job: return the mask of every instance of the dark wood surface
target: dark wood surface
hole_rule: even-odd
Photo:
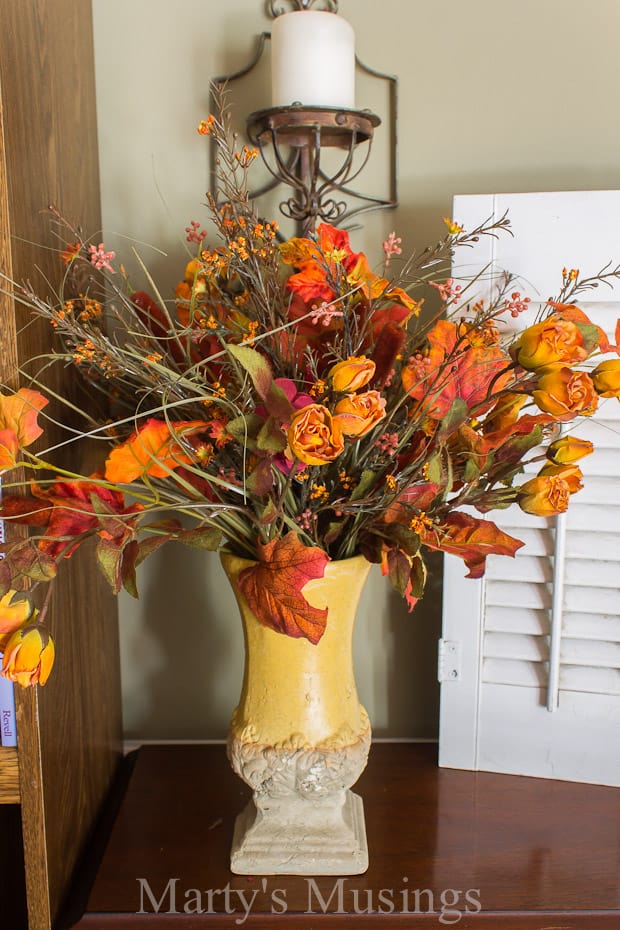
[[[25,881],[21,859],[23,854],[22,847],[20,807],[16,804],[1,804],[0,809],[0,927],[4,930],[20,930],[27,926]]]
[[[229,768],[223,746],[144,747],[140,750],[92,886],[84,915],[60,926],[97,930],[165,927],[201,930],[222,925],[245,926],[258,930],[276,926],[317,930],[352,923],[368,929],[382,926],[488,928],[496,930],[586,930],[620,928],[620,792],[616,789],[537,779],[439,769],[433,744],[374,744],[367,769],[355,788],[364,800],[371,866],[365,875],[343,879],[293,876],[245,877],[231,874],[228,862],[234,820],[250,794]],[[145,880],[160,909],[158,913],[145,890],[141,904],[139,878]],[[374,910],[394,908],[393,913],[364,914],[370,895]],[[249,901],[256,891],[253,907],[247,916],[239,892]],[[175,878],[175,902],[165,887]],[[269,913],[281,909],[279,901],[287,903],[285,914]]]
[[[50,619],[57,645],[57,666],[45,689],[16,690],[23,850],[15,850],[15,860],[26,874],[30,930],[50,930],[108,789],[120,756],[121,722],[116,604],[91,558],[70,560],[54,591]],[[64,270],[58,256],[65,243],[53,230],[46,208],[53,203],[71,222],[82,224],[86,234],[99,232],[100,215],[91,0],[0,0],[0,271],[19,282],[29,281],[42,297],[55,288]],[[49,323],[33,320],[6,295],[0,295],[0,381],[13,387],[28,382],[18,369],[29,359],[51,348]],[[59,365],[51,383],[58,393],[74,392],[74,385]],[[46,410],[62,422],[66,419],[66,410],[54,403]],[[78,470],[83,464],[72,449],[72,465]],[[11,759],[3,755],[0,767],[6,770]],[[18,930],[18,925],[7,924],[7,930]],[[8,788],[15,780],[2,780]]]

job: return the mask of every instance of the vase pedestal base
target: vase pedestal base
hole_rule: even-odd
[[[319,802],[299,799],[266,799],[256,804],[252,799],[236,820],[231,855],[231,870],[237,874],[263,875],[274,874],[307,875],[351,875],[364,873],[368,867],[368,854],[362,798],[348,790],[340,797]]]

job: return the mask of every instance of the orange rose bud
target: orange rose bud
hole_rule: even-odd
[[[592,453],[594,449],[592,442],[568,435],[558,439],[551,443],[547,449],[546,454],[550,461],[557,465],[570,464]]]
[[[561,422],[571,420],[577,415],[590,416],[595,412],[598,402],[598,397],[595,391],[592,379],[586,372],[574,371],[567,367],[548,370],[539,377],[536,389],[532,391],[532,398],[540,409],[552,415],[556,419]]]
[[[613,397],[620,399],[620,359],[610,359],[600,363],[591,375],[596,390],[599,395],[606,398]]]
[[[329,410],[321,404],[310,404],[300,409],[293,417],[287,432],[289,448],[293,455],[300,461],[309,465],[321,465],[334,460],[341,454],[344,448],[342,429],[337,419],[333,418]]]
[[[583,475],[580,468],[576,464],[558,465],[548,463],[539,471],[539,477],[549,477],[551,476],[558,477],[565,481],[571,494],[581,490],[583,486],[582,481]]]
[[[334,419],[338,420],[344,435],[358,437],[364,436],[380,421],[385,417],[386,401],[376,389],[359,394],[349,394],[336,404]]]
[[[5,646],[2,664],[2,675],[25,688],[36,684],[45,685],[53,665],[55,652],[53,640],[47,631],[39,625],[30,624],[16,630],[11,636]]]
[[[552,366],[574,364],[583,361],[589,354],[585,347],[582,334],[575,323],[553,316],[524,330],[511,347],[510,354],[526,370],[535,370]]]
[[[30,618],[33,609],[31,603],[26,598],[20,597],[16,597],[17,592],[11,588],[0,600],[0,652],[4,651],[6,643],[12,634]]]
[[[329,373],[334,390],[338,392],[350,392],[355,391],[364,386],[372,379],[376,367],[374,361],[363,356],[346,359],[337,363],[332,367]]]
[[[524,512],[537,516],[548,517],[560,514],[567,510],[570,498],[570,490],[567,482],[558,476],[538,476],[524,483],[519,489],[519,494],[517,500],[519,505]]]

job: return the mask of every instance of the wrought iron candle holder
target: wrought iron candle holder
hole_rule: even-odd
[[[293,104],[262,109],[249,114],[246,126],[248,141],[258,149],[271,178],[267,184],[251,193],[255,200],[283,184],[292,190],[291,195],[280,202],[279,208],[283,215],[296,223],[300,235],[311,234],[320,220],[336,225],[367,211],[396,206],[398,202],[396,162],[397,78],[369,68],[356,57],[356,69],[387,84],[389,99],[389,175],[387,196],[373,196],[354,189],[351,185],[367,165],[371,152],[374,132],[382,120],[369,110]],[[224,88],[251,73],[259,63],[271,34],[264,31],[259,38],[255,56],[246,67],[232,74],[217,78],[212,83],[212,95],[221,95]],[[287,0],[294,10],[303,11],[316,7],[318,0]],[[267,12],[273,19],[283,14],[282,0],[267,0]],[[336,14],[338,7],[337,0],[322,0],[322,10]],[[217,176],[213,159],[211,169],[212,190],[217,198]],[[322,157],[327,149],[334,153],[327,159]]]

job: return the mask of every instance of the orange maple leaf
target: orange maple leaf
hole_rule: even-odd
[[[13,432],[20,447],[28,446],[44,432],[37,422],[37,417],[40,410],[48,404],[48,400],[40,393],[26,388],[22,388],[14,394],[8,396],[0,394],[0,431],[8,430]]]
[[[106,462],[105,477],[109,482],[125,484],[147,475],[154,477],[167,477],[170,471],[182,465],[190,464],[194,459],[180,442],[185,437],[209,430],[209,423],[202,421],[186,421],[175,423],[150,419],[130,439],[113,449]]]
[[[11,468],[16,464],[17,456],[19,447],[17,437],[12,429],[0,429],[0,469]]]
[[[406,366],[402,374],[403,386],[413,398],[428,405],[427,415],[435,419],[442,419],[449,411],[455,399],[465,400],[469,410],[494,399],[488,396],[492,382],[496,392],[505,387],[509,376],[500,374],[509,368],[511,362],[498,344],[473,344],[454,322],[440,319],[428,335],[429,349],[426,365],[422,374],[417,364]],[[482,407],[477,413],[483,413]]]
[[[523,543],[505,533],[491,521],[473,517],[460,512],[454,512],[448,516],[443,524],[431,528],[424,533],[422,542],[430,549],[451,553],[463,559],[469,571],[467,577],[478,578],[484,576],[486,557],[491,554],[514,556]]]
[[[239,575],[239,587],[249,606],[261,623],[277,632],[296,638],[306,638],[313,644],[318,643],[325,631],[328,610],[312,607],[303,596],[303,589],[309,581],[323,577],[328,557],[321,548],[304,546],[294,532],[290,532],[282,539],[274,540],[259,548],[260,561],[256,565],[246,569]]]

